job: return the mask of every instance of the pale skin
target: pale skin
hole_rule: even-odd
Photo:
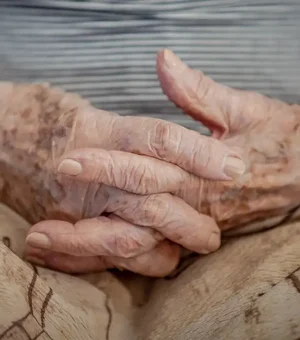
[[[97,261],[97,271],[115,266],[127,268],[143,274],[158,276],[164,275],[176,266],[179,256],[179,248],[175,243],[200,253],[208,253],[218,248],[220,243],[220,231],[215,221],[208,216],[200,214],[177,196],[172,195],[190,178],[191,174],[212,179],[231,180],[232,175],[242,173],[245,167],[238,154],[222,143],[170,123],[155,119],[135,117],[125,117],[93,108],[90,104],[78,96],[42,85],[20,85],[4,83],[1,89],[1,177],[2,183],[1,200],[23,216],[34,225],[26,241],[32,248],[28,248],[27,258],[41,261],[42,253],[38,249],[47,249],[55,252],[48,253],[50,259],[63,270],[79,272],[93,270],[92,264]],[[79,168],[70,157],[72,153],[88,155],[87,163],[78,166],[91,170],[86,179],[75,178]],[[70,268],[70,255],[76,256],[76,268]],[[174,221],[174,210],[179,218]],[[210,157],[211,151],[216,157]],[[43,261],[47,262],[46,254]]]
[[[46,145],[32,151],[32,140],[36,135],[30,131],[31,141],[23,147],[16,142],[25,140],[26,132],[23,126],[17,131],[17,137],[9,139],[6,132],[5,139],[11,141],[7,153],[3,153],[4,191],[3,200],[35,224],[29,231],[27,257],[31,260],[63,271],[76,272],[98,271],[117,266],[150,276],[164,276],[174,269],[179,260],[181,247],[203,254],[216,250],[220,245],[220,230],[238,227],[261,218],[267,218],[280,215],[284,216],[299,203],[297,180],[297,146],[299,114],[296,107],[252,93],[235,91],[215,83],[200,72],[190,69],[170,52],[165,50],[158,54],[157,69],[162,88],[171,101],[212,130],[212,138],[205,137],[172,124],[148,118],[122,117],[96,110],[78,98],[75,110],[65,94],[64,113],[58,122],[52,123],[56,130],[51,136],[51,158]],[[33,212],[29,209],[33,203],[33,197],[44,198]],[[12,173],[13,164],[25,165],[19,174]],[[32,173],[27,168],[35,168],[35,178],[29,186],[28,180]],[[18,190],[7,184],[19,180]],[[238,155],[243,157],[246,167],[246,173],[240,177],[245,169]],[[13,130],[13,123],[8,119],[5,126]],[[35,159],[30,163],[24,156],[24,152]],[[68,128],[63,131],[58,130],[60,124]],[[8,95],[16,97],[16,93],[7,91]],[[230,167],[224,166],[230,158]],[[15,157],[11,157],[12,148],[15,152]]]

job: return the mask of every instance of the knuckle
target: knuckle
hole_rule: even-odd
[[[71,232],[65,240],[64,244],[60,245],[64,248],[64,253],[71,255],[80,256],[86,254],[86,252],[90,250],[91,245],[86,243],[84,237],[80,233],[80,229],[82,225],[82,221],[79,221],[74,224]]]
[[[144,163],[136,162],[131,162],[130,160],[126,160],[126,162],[120,162],[116,155],[112,156],[111,154],[106,170],[107,184],[118,188],[132,192],[143,192],[144,186],[149,186],[149,182],[147,176],[147,170]]]
[[[195,146],[195,152],[193,152],[193,158],[192,156],[193,165],[199,164],[200,160],[201,168],[205,170],[209,168],[212,158],[216,155],[213,155],[213,140],[212,140],[208,138],[207,139],[203,139],[196,145]]]
[[[102,183],[106,182],[110,183],[114,186],[116,179],[116,174],[120,168],[116,166],[116,161],[109,151],[105,150],[98,150],[96,151],[92,151],[89,156],[90,158],[90,164],[89,169],[90,177],[89,179],[93,182],[98,183]]]
[[[170,199],[171,195],[169,194],[155,194],[153,195],[149,195],[146,199],[144,203],[144,212],[145,218],[149,223],[150,224],[157,227],[161,227],[164,226],[169,218],[171,211],[170,203]]]
[[[139,254],[141,250],[142,246],[142,245],[138,240],[133,237],[129,235],[124,234],[122,235],[115,235],[114,244],[114,246],[118,255],[119,256],[123,258],[130,258]]]
[[[115,163],[112,157],[109,154],[109,160],[105,168],[106,174],[107,180],[108,178],[108,182],[115,186],[116,182],[115,170]],[[101,169],[99,169],[99,173],[101,173]]]
[[[117,187],[122,189],[126,187],[126,183],[128,178],[128,173],[130,173],[130,170],[128,166],[120,166],[120,163],[117,157],[109,152],[107,152],[107,160],[105,168],[106,174],[106,184],[111,185],[109,186]]]
[[[158,120],[157,122],[150,132],[149,147],[153,155],[159,158],[164,159],[165,159],[168,153],[170,137],[172,126],[170,123],[163,121]]]
[[[84,255],[86,251],[86,247],[84,243],[85,242],[79,242],[81,241],[76,238],[78,237],[71,237],[67,243],[65,245],[65,251],[67,254],[79,256]]]
[[[136,193],[147,193],[147,192],[153,183],[149,177],[145,164],[141,163],[130,162],[122,163],[122,167],[118,163],[118,159],[112,157],[112,158],[109,164],[106,168],[106,175],[107,179],[106,184],[124,190]]]
[[[103,162],[104,155],[98,154],[95,153],[97,152],[91,152],[89,156],[90,156],[90,163],[93,165],[89,168],[90,170],[91,178],[90,178],[92,182],[98,183],[102,183],[105,175],[106,172],[107,174],[107,162]]]
[[[157,182],[155,176],[150,176],[151,172],[149,172],[146,165],[142,163],[141,163],[132,167],[129,178],[128,179],[128,185],[133,188],[134,192],[139,193],[147,194],[156,187]]]

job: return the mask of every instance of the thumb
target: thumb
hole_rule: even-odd
[[[178,58],[174,53],[166,49],[159,52],[157,58],[157,72],[161,86],[164,92],[172,102],[186,113],[195,119],[202,122],[207,127],[211,130],[213,137],[218,138],[224,137],[230,132],[240,131],[251,123],[256,119],[262,119],[259,116],[255,117],[247,108],[247,103],[252,102],[262,96],[254,93],[246,92],[232,89],[217,83],[199,71],[191,69]]]

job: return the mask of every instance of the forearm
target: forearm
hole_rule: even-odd
[[[63,151],[62,146],[65,146],[72,132],[76,115],[76,108],[69,97],[59,90],[51,88],[46,85],[36,85],[1,83],[0,88],[1,123],[0,130],[0,166],[2,186],[0,200],[32,222],[46,217],[47,202],[53,194],[53,184],[51,180],[51,167],[53,167],[53,158],[59,156]]]

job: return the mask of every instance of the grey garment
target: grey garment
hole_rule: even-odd
[[[89,99],[98,107],[123,114],[148,115],[170,120],[191,128],[198,128],[196,124],[166,100],[160,89],[155,70],[155,57],[158,50],[165,47],[171,48],[191,66],[205,72],[216,80],[233,87],[258,91],[274,97],[278,97],[290,102],[295,102],[299,99],[300,89],[300,0],[168,0],[132,0],[78,1],[56,0],[0,0],[0,75],[3,80],[26,81],[45,81],[79,93]]]

